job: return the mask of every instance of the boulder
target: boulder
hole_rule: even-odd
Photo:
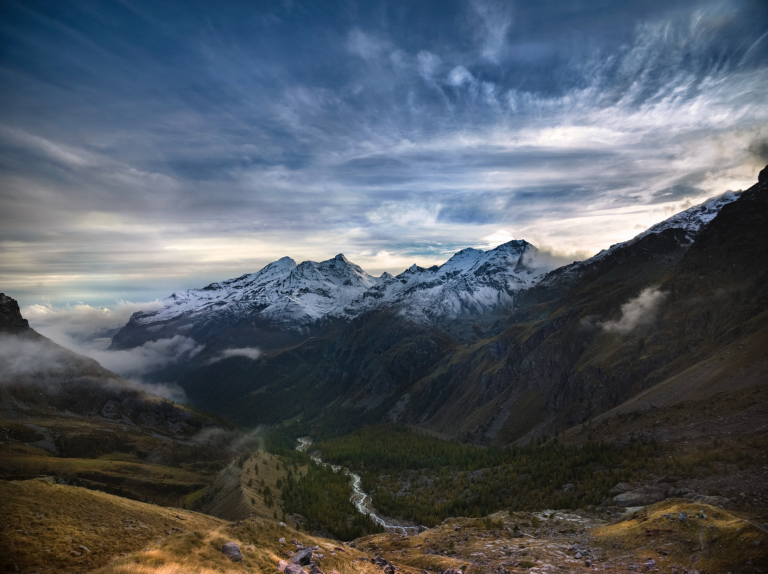
[[[614,496],[613,500],[616,505],[624,507],[645,506],[665,500],[667,489],[662,487],[654,486],[644,486],[623,493],[618,495]]]
[[[304,570],[297,564],[288,564],[284,571],[284,574],[306,574]]]
[[[634,487],[627,483],[619,483],[609,490],[609,494],[614,495],[622,494],[629,491],[634,489]]]
[[[223,545],[221,551],[227,557],[234,562],[242,562],[242,555],[238,544],[234,542],[228,542]]]
[[[382,557],[378,555],[370,561],[379,568],[384,571],[385,574],[395,574],[396,569],[394,565]]]
[[[311,560],[313,552],[311,548],[306,548],[296,552],[291,558],[290,562],[293,564],[297,564],[303,566],[309,564]]]
[[[279,572],[284,572],[288,566],[288,562],[284,560],[280,560],[278,563],[277,568]]]

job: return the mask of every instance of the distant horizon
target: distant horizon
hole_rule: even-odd
[[[352,263],[360,267],[371,276],[378,278],[387,273],[396,276],[407,270],[413,265],[426,269],[444,264],[455,254],[466,249],[477,249],[483,251],[490,251],[512,241],[525,241],[546,254],[559,263],[557,267],[586,260],[613,246],[630,240],[656,225],[686,210],[728,193],[740,193],[744,190],[728,191],[722,194],[714,195],[694,205],[685,208],[653,223],[643,230],[635,229],[636,233],[627,239],[602,247],[592,254],[561,254],[546,246],[542,249],[534,243],[524,238],[513,238],[502,241],[494,245],[470,245],[443,252],[443,258],[434,257],[429,264],[422,264],[414,260],[411,264],[404,267],[379,270],[370,270],[356,260],[355,255],[348,255],[342,251],[330,256],[314,259],[304,259],[290,255],[283,255],[267,262],[253,270],[242,272],[236,271],[225,277],[220,277],[191,284],[195,278],[189,277],[176,278],[184,282],[184,286],[175,288],[162,294],[158,289],[146,290],[157,294],[142,298],[133,298],[125,296],[118,296],[113,299],[96,300],[78,297],[56,301],[49,298],[26,300],[22,297],[17,297],[9,293],[5,294],[15,298],[23,309],[41,305],[61,309],[73,305],[84,304],[94,308],[108,309],[122,303],[138,304],[138,305],[155,303],[169,297],[174,293],[194,289],[200,289],[212,284],[230,280],[243,276],[257,273],[269,265],[285,258],[293,260],[297,265],[306,262],[320,263],[334,259],[338,255],[342,255]],[[571,256],[582,255],[580,259],[571,259]]]

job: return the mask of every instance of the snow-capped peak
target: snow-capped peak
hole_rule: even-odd
[[[258,317],[277,327],[300,329],[328,318],[351,318],[373,309],[390,308],[415,320],[428,321],[477,314],[512,305],[518,292],[539,282],[548,271],[534,246],[523,240],[513,240],[486,251],[469,247],[456,252],[443,265],[424,268],[414,264],[396,277],[386,272],[376,279],[341,254],[322,262],[305,261],[299,264],[287,256],[267,265],[257,272],[195,289],[175,293],[163,301],[164,307],[158,311],[137,313],[130,320],[135,325],[144,325],[150,330],[170,324],[179,329],[191,327],[202,321],[235,320]],[[729,192],[684,211],[650,228],[633,239],[605,250],[589,260],[568,267],[573,270],[624,245],[628,245],[650,234],[673,228],[684,229],[692,242],[697,231],[714,218],[722,207],[738,198],[740,193]]]

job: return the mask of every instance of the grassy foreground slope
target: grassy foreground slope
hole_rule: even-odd
[[[23,481],[0,481],[0,503],[4,518],[0,525],[0,571],[48,574],[88,572],[94,571],[100,574],[141,574],[149,572],[199,574],[234,572],[274,572],[277,564],[293,546],[279,543],[279,538],[298,538],[307,546],[319,545],[324,554],[323,570],[329,572],[334,569],[343,574],[374,571],[369,562],[355,561],[361,553],[337,542],[308,535],[288,527],[280,527],[276,521],[254,518],[234,523],[191,511],[157,506],[83,488],[54,484],[45,478]],[[221,553],[222,544],[232,541],[239,544],[244,560],[239,563],[232,562]]]

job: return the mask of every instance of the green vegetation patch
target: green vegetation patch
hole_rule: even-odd
[[[350,540],[370,534],[383,532],[382,528],[373,522],[369,516],[361,513],[356,509],[350,500],[352,489],[350,485],[350,477],[342,472],[334,472],[332,468],[311,462],[305,476],[296,476],[290,468],[286,480],[282,485],[282,495],[285,511],[289,513],[297,513],[307,518],[313,526],[329,532],[341,540]]]
[[[385,515],[413,521],[426,526],[433,526],[452,516],[482,517],[499,510],[575,509],[600,504],[608,495],[609,489],[619,482],[639,481],[648,478],[651,460],[660,460],[664,451],[660,445],[653,443],[618,446],[594,442],[580,447],[554,444],[521,447],[487,448],[448,442],[393,425],[379,425],[362,429],[349,435],[316,444],[324,460],[361,472],[363,489],[371,493],[374,506]]]

